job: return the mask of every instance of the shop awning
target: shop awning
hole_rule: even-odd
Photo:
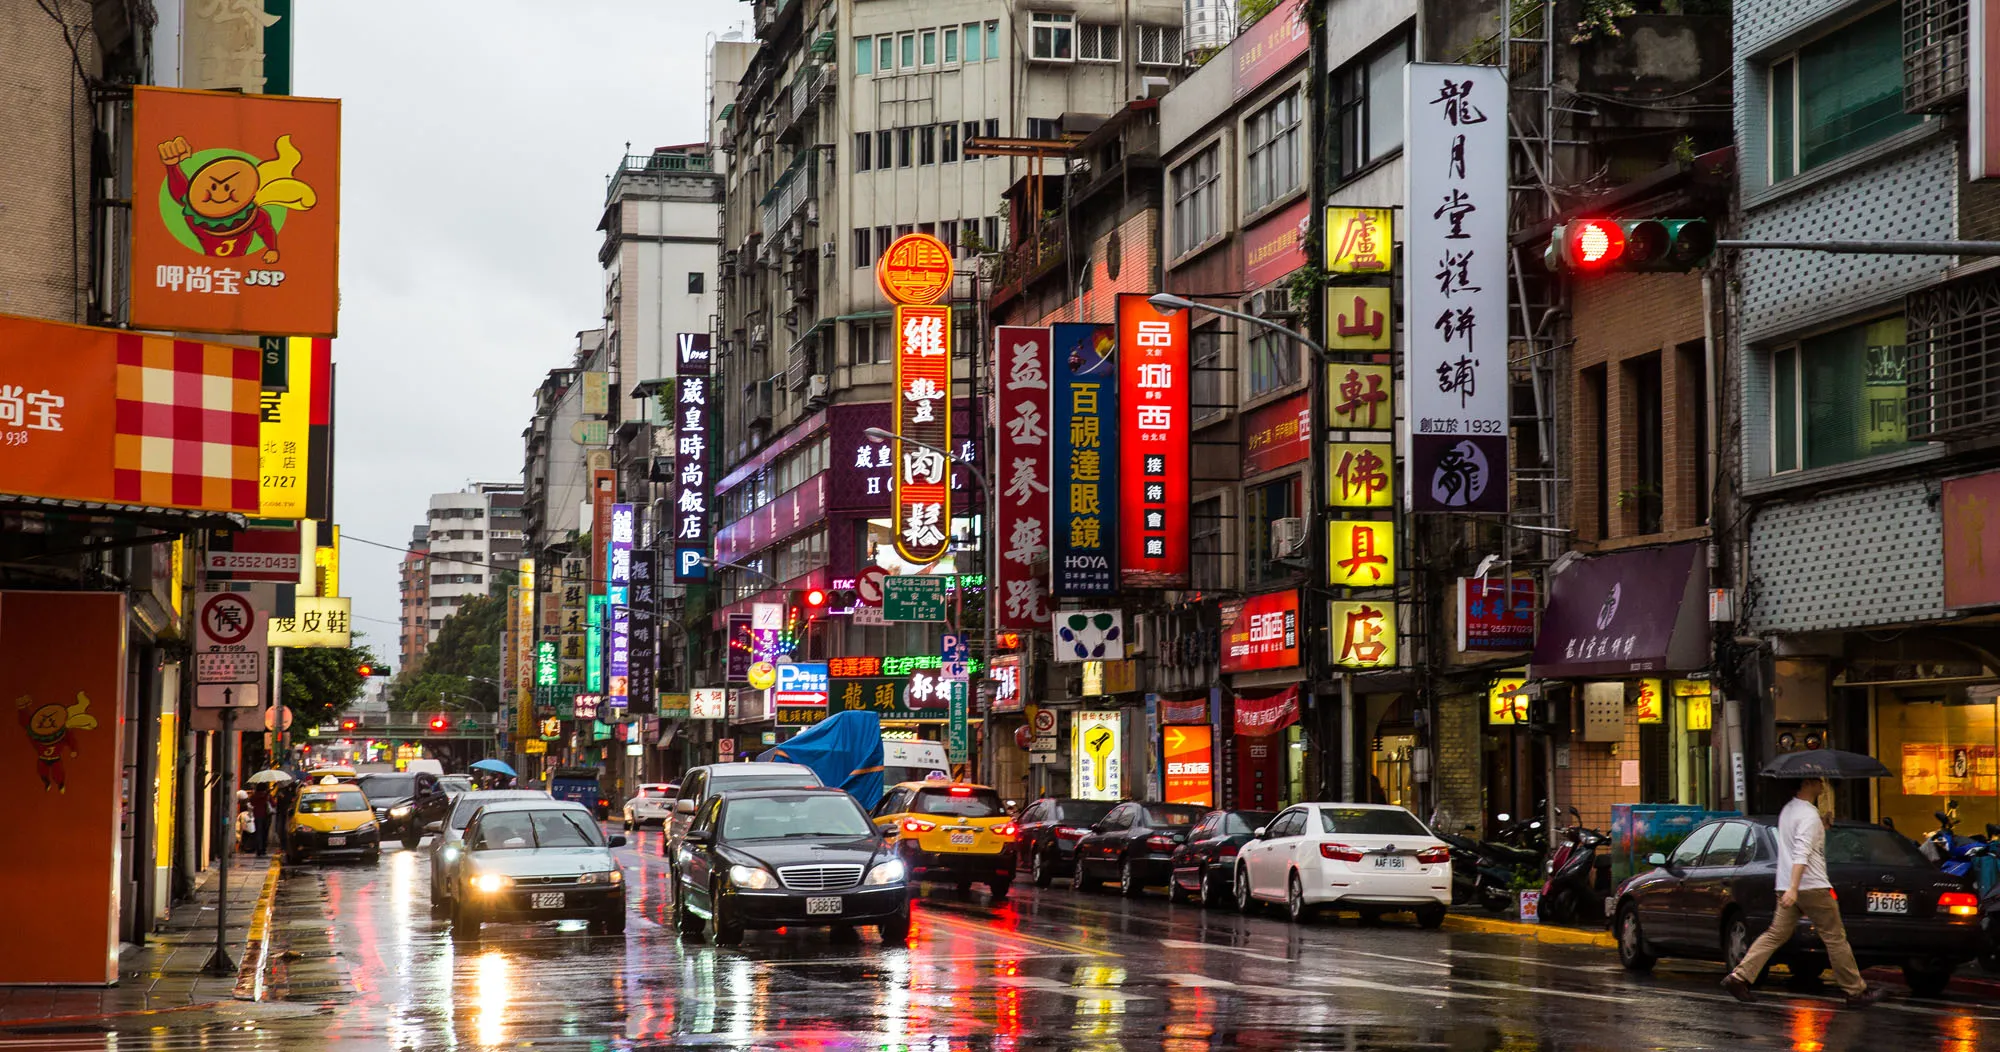
[[[1710,643],[1706,609],[1707,569],[1700,544],[1688,543],[1584,557],[1554,567],[1549,585],[1549,598],[1535,643],[1529,674],[1530,678],[1581,678],[1702,669],[1709,663]]]
[[[1234,729],[1238,736],[1264,736],[1276,734],[1295,723],[1299,717],[1299,687],[1295,684],[1273,693],[1261,696],[1239,695],[1235,700]]]

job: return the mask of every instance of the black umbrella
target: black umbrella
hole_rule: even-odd
[[[1876,758],[1863,754],[1831,749],[1819,749],[1793,752],[1778,756],[1762,769],[1761,774],[1770,777],[1803,779],[1808,778],[1876,778],[1891,777],[1891,772]]]

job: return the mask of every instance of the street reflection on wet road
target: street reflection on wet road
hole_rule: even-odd
[[[1863,1014],[1836,1010],[1831,997],[1797,995],[1773,985],[1758,1006],[1740,1006],[1716,989],[1717,967],[1668,961],[1653,976],[1628,976],[1604,948],[1554,946],[1512,936],[1424,930],[1392,920],[1375,929],[1329,919],[1299,928],[1276,918],[1170,904],[1157,893],[1138,899],[1020,886],[1011,902],[992,904],[983,890],[929,889],[918,904],[909,948],[884,947],[872,930],[749,932],[740,948],[681,938],[669,927],[671,898],[657,831],[644,831],[623,851],[632,921],[623,937],[592,936],[580,925],[488,926],[476,941],[458,939],[429,910],[427,857],[395,851],[375,866],[300,867],[285,879],[322,886],[341,983],[274,983],[280,1002],[0,1032],[0,1049],[782,1048],[787,1049],[1440,1049],[1785,1048],[1827,1050],[1906,1048],[1969,1050],[2000,1043],[2000,1010],[1964,1000],[1895,1001]],[[324,917],[279,914],[277,929],[322,929]]]

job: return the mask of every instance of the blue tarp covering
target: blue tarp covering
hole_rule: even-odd
[[[883,796],[883,750],[879,715],[870,711],[844,711],[835,714],[793,738],[760,754],[759,761],[797,763],[812,769],[824,784],[844,789],[865,808],[872,810]]]

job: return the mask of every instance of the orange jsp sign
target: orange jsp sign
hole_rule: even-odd
[[[131,318],[134,327],[186,331],[331,337],[335,335],[338,269],[340,101],[140,87],[133,89],[132,269]]]
[[[909,305],[934,304],[949,292],[954,274],[952,253],[942,240],[929,234],[911,233],[895,239],[877,260],[876,277],[881,290],[893,303]]]

